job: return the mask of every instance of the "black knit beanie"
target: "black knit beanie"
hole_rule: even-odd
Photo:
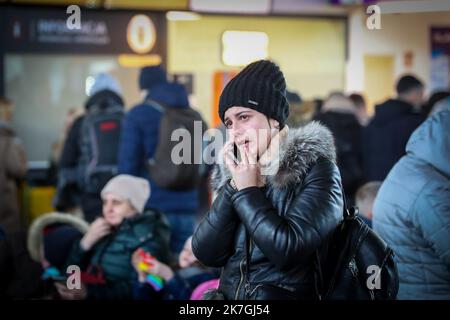
[[[226,110],[234,106],[246,107],[255,110],[264,114],[269,118],[277,120],[280,124],[280,128],[283,127],[289,114],[289,105],[286,96],[286,84],[284,76],[279,67],[271,61],[263,60],[259,60],[248,65],[227,84],[221,95],[219,103],[219,115],[223,123]]]

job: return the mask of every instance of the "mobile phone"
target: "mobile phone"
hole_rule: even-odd
[[[240,162],[240,157],[239,150],[236,144],[234,142],[233,146],[234,160],[236,164]]]

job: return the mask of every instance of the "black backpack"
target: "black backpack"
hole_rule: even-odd
[[[396,299],[399,285],[398,273],[394,257],[394,252],[371,228],[358,217],[358,210],[355,206],[348,210],[344,199],[344,216],[342,221],[335,230],[322,254],[316,251],[315,268],[315,277],[316,289],[319,299],[328,300],[391,300]]]
[[[102,108],[97,106],[92,106],[84,117],[81,128],[81,133],[80,146],[81,154],[78,168],[79,172],[78,177],[78,184],[83,192],[98,194],[108,181],[117,174],[118,170],[117,163],[117,156],[119,147],[122,122],[124,115],[123,107],[119,105],[114,105],[106,108]]]
[[[195,164],[194,152],[198,152],[197,158],[202,164],[203,140],[203,135],[206,130],[207,126],[199,113],[191,108],[184,108],[182,109],[163,106],[153,101],[147,101],[148,104],[162,113],[159,130],[158,141],[154,156],[147,161],[149,175],[152,181],[159,187],[178,191],[182,191],[193,190],[199,186],[201,174],[200,172],[201,164]],[[190,143],[189,147],[191,152],[188,163],[181,163],[177,164],[172,161],[172,154],[174,147],[181,143],[183,138],[176,141],[171,141],[173,131],[181,128],[187,130],[190,136]],[[195,135],[194,132],[194,126],[196,121],[200,121],[202,130]],[[175,153],[178,154],[175,148]]]

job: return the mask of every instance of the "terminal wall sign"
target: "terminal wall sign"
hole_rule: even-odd
[[[130,21],[127,28],[127,41],[131,49],[135,52],[139,54],[144,54],[150,52],[154,46],[156,39],[156,32],[154,24],[151,20],[147,15],[140,14],[133,17]]]
[[[81,8],[80,28],[71,29],[66,24],[68,16],[65,8],[35,8],[31,10],[26,7],[8,7],[0,12],[0,26],[5,32],[0,32],[0,39],[3,46],[0,46],[0,51],[7,53],[50,53],[73,54],[117,54],[156,55],[160,57],[164,65],[167,49],[167,24],[164,13],[146,12],[140,12],[100,11]]]
[[[433,91],[442,90],[450,86],[450,26],[444,26],[440,27],[430,27],[431,54],[430,75],[430,90]]]
[[[69,29],[66,24],[66,21],[61,19],[38,19],[36,25],[36,40],[40,43],[57,43],[55,44],[70,43],[76,45],[83,44],[87,44],[99,46],[110,44],[110,33],[107,25],[104,21],[91,19],[89,20],[84,20],[80,29]]]

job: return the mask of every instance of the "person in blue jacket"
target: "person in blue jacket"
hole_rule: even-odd
[[[447,106],[426,120],[412,135],[406,147],[406,155],[393,167],[380,189],[374,204],[373,228],[395,251],[400,283],[398,295],[398,299],[419,300],[430,299],[434,300],[441,299],[450,300],[450,134],[450,100],[446,100]]]
[[[160,66],[143,67],[140,73],[139,80],[140,89],[146,91],[146,96],[143,102],[132,108],[127,114],[124,120],[118,158],[118,165],[119,173],[133,175],[147,179],[151,184],[152,196],[146,204],[146,208],[154,208],[164,212],[170,224],[172,233],[171,240],[171,250],[177,254],[181,251],[186,240],[194,232],[195,216],[198,209],[198,193],[197,189],[186,191],[175,191],[159,187],[150,179],[147,169],[147,161],[153,157],[157,147],[159,130],[164,107],[179,108],[189,108],[188,96],[184,87],[176,83],[168,82],[165,70]]]

